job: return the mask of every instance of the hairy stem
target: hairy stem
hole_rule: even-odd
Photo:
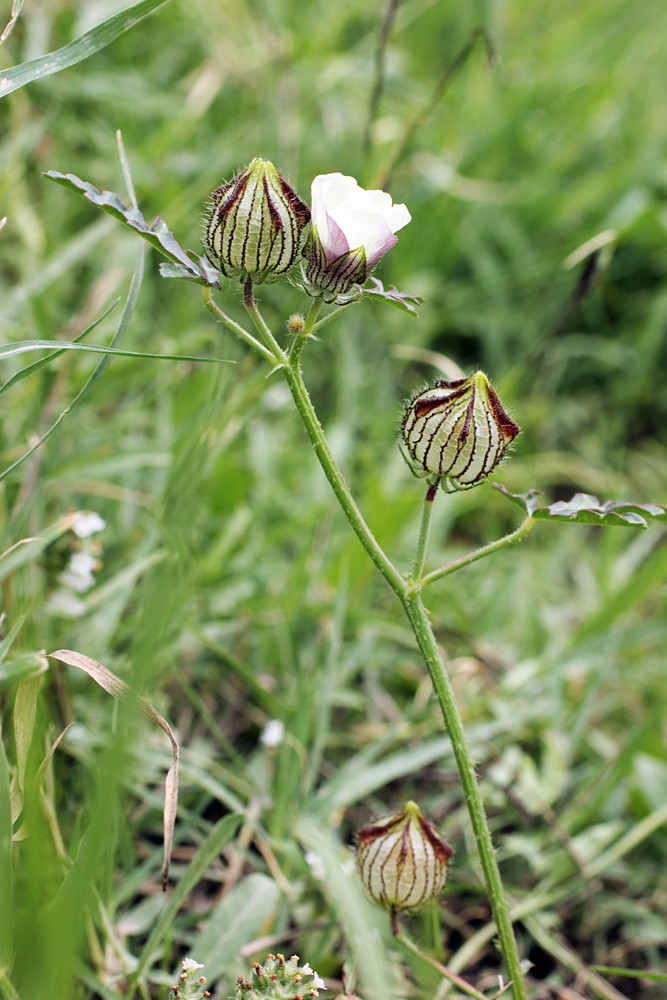
[[[316,326],[316,320],[322,305],[322,298],[314,298],[310,309],[304,323],[304,327],[301,333],[295,335],[293,343],[288,355],[289,360],[292,367],[298,367],[300,357],[304,347]]]
[[[205,306],[219,322],[226,326],[271,364],[275,364],[275,359],[269,350],[259,341],[241,326],[224,313],[213,300],[211,288],[204,286],[202,294],[203,302]]]
[[[430,674],[451,742],[482,867],[502,953],[512,985],[513,1000],[527,1000],[517,948],[490,831],[484,809],[474,764],[449,678],[444,668],[433,630],[419,591],[413,590],[404,595],[403,604]]]
[[[307,318],[298,349],[293,346],[289,356],[283,352],[254,303],[250,282],[244,288],[244,305],[269,350],[257,342],[251,346],[282,370],[318,460],[348,521],[374,564],[401,601],[428,669],[451,742],[477,846],[502,953],[510,980],[513,1000],[527,1000],[516,943],[474,765],[454,696],[421,595],[422,586],[523,537],[530,528],[530,518],[515,532],[501,540],[409,584],[386,555],[366,523],[330,450],[301,373],[300,354],[309,334],[316,328],[319,300],[314,302]],[[437,489],[435,485],[430,487],[426,496],[414,567],[419,578],[424,562],[433,500]],[[391,923],[394,934],[399,933],[395,918]]]
[[[422,589],[434,582],[478,560],[520,540],[526,536],[533,527],[534,521],[530,514],[516,530],[501,538],[431,572],[419,580],[415,574],[414,586],[418,589]]]
[[[376,567],[400,598],[407,592],[407,582],[394,566],[379,545],[358,508],[329,448],[322,428],[303,380],[297,358],[282,369],[316,455],[345,515]]]
[[[488,893],[512,990],[513,1000],[527,1000],[517,948],[492,841],[472,758],[449,679],[445,670],[419,589],[408,586],[404,578],[395,568],[376,541],[358,509],[328,447],[324,434],[297,365],[290,365],[282,368],[296,405],[321,465],[347,518],[374,563],[402,602],[429,671],[451,741],[481,862]],[[430,510],[425,512],[419,546],[423,551],[419,559],[423,562]],[[433,508],[428,492],[424,507]]]
[[[434,501],[438,485],[438,481],[434,484],[431,484],[428,488],[423,505],[422,516],[413,567],[412,577],[413,581],[419,581],[421,577],[423,570],[427,547]]]
[[[273,334],[263,318],[254,300],[252,280],[248,277],[245,282],[243,291],[244,297],[244,306],[257,330],[267,346],[271,354],[273,363],[277,365],[283,364],[287,361],[287,357],[276,340]]]

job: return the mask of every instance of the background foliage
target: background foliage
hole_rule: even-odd
[[[20,773],[25,804],[15,828],[29,833],[9,851],[5,818],[0,833],[0,968],[10,966],[9,925],[15,928],[16,962],[10,978],[22,998],[129,996],[132,971],[144,996],[163,997],[183,953],[202,961],[219,997],[267,950],[295,951],[335,985],[345,959],[357,964],[359,993],[368,1000],[446,995],[425,964],[395,949],[386,920],[362,896],[349,866],[353,829],[415,797],[456,849],[445,904],[414,919],[410,929],[430,952],[492,991],[497,967],[486,903],[448,743],[412,640],[393,601],[336,508],[282,387],[202,310],[198,288],[160,278],[151,254],[124,346],[134,351],[232,359],[235,366],[116,357],[43,446],[1,482],[3,606],[2,721],[7,763],[0,762],[0,815],[7,816],[8,780]],[[327,328],[305,355],[306,375],[334,448],[381,543],[406,568],[415,542],[421,494],[394,446],[401,400],[440,372],[431,351],[487,371],[524,430],[498,478],[515,493],[535,486],[556,500],[580,490],[608,499],[664,502],[667,344],[665,11],[647,0],[544,4],[407,1],[397,6],[388,44],[377,61],[382,4],[170,0],[87,60],[0,97],[0,331],[0,341],[73,340],[130,288],[139,242],[120,226],[41,176],[46,169],[72,173],[124,194],[114,131],[121,128],[142,211],[165,218],[183,245],[198,250],[202,205],[212,189],[257,154],[271,159],[305,198],[313,175],[340,169],[367,186],[383,182],[414,216],[380,270],[384,281],[426,297],[418,321],[369,301]],[[482,775],[504,875],[519,909],[522,952],[532,963],[534,997],[659,998],[664,984],[589,972],[594,964],[660,971],[664,964],[667,838],[665,532],[544,524],[526,542],[437,585],[429,599]],[[162,785],[171,752],[162,734],[74,671],[40,656],[60,647],[77,649],[111,667],[156,705],[180,734],[183,767],[172,879],[188,896],[168,903],[159,890]],[[4,392],[0,455],[5,470],[28,450],[81,391],[100,356],[68,351]],[[3,68],[52,52],[120,10],[113,0],[27,2],[0,55]],[[498,492],[483,488],[437,501],[430,559],[434,567],[512,528],[518,513]],[[89,509],[103,516],[94,587],[77,593],[60,578],[78,545],[67,512]],[[481,41],[390,167],[405,128],[426,109],[443,74],[477,25],[487,28],[501,60],[489,69]],[[307,303],[283,282],[260,291],[260,301],[275,330]],[[120,304],[85,339],[106,345],[119,325]],[[270,718],[282,720],[286,738],[274,748],[259,739]],[[379,63],[384,90],[371,126],[368,112]],[[3,359],[3,383],[37,356]],[[221,300],[240,317],[240,292],[229,283]],[[68,732],[40,772],[43,756],[68,724]],[[602,233],[599,256],[577,250]]]

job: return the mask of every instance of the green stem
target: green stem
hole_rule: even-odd
[[[301,354],[309,337],[311,336],[316,325],[316,320],[322,305],[322,299],[318,297],[313,300],[308,314],[305,320],[303,329],[300,333],[295,335],[288,357],[291,365],[294,367],[298,365]]]
[[[419,579],[415,576],[414,588],[420,590],[434,582],[502,548],[512,544],[524,538],[532,528],[534,523],[532,516],[528,516],[515,531],[464,556],[447,564]]]
[[[362,299],[359,297],[338,307],[330,312],[315,324],[311,332],[317,332],[334,318],[338,316],[342,312],[357,304]]]
[[[244,305],[257,330],[271,353],[271,359],[274,366],[281,366],[287,362],[287,356],[278,343],[270,329],[264,320],[254,300],[252,280],[248,277],[246,280],[243,291],[244,297]]]
[[[210,311],[219,322],[226,326],[256,351],[270,363],[275,365],[275,359],[269,350],[259,341],[241,326],[224,313],[213,300],[212,295],[212,291],[210,287],[203,287],[202,297],[205,307]]]
[[[450,682],[442,662],[435,637],[419,590],[409,590],[402,601],[431,677],[450,738],[479,854],[491,906],[508,975],[512,982],[512,995],[515,1000],[527,1000],[517,948],[487,819],[485,813],[474,765]]]
[[[291,363],[282,369],[316,455],[329,482],[348,520],[374,564],[398,596],[402,598],[407,590],[407,582],[393,565],[377,542],[353,499],[349,489],[330,451],[322,428],[303,380],[297,359],[293,359]]]
[[[284,366],[283,371],[294,400],[321,466],[345,514],[371,559],[402,602],[429,671],[451,741],[483,870],[488,893],[512,990],[513,1000],[527,1000],[518,953],[492,841],[472,758],[449,679],[443,665],[432,628],[418,588],[409,586],[379,546],[358,509],[328,447],[323,431],[302,378],[298,362]],[[427,533],[428,521],[425,513],[422,524],[423,533]],[[426,540],[424,536],[423,549],[425,553]]]
[[[436,482],[428,487],[422,510],[422,517],[413,567],[412,580],[419,581],[422,575],[426,553],[430,528],[433,506],[433,502],[436,494],[438,483]]]
[[[400,931],[396,936],[396,940],[400,942],[407,948],[437,970],[441,975],[455,985],[463,992],[477,1000],[488,1000],[487,997],[455,973],[452,972],[439,962],[424,952]]]
[[[244,289],[244,304],[257,329],[271,351],[269,360],[282,370],[317,457],[345,515],[374,564],[402,602],[430,675],[450,738],[479,854],[502,953],[510,979],[513,1000],[527,1000],[516,943],[473,762],[454,696],[420,592],[423,586],[523,536],[530,528],[530,518],[514,533],[409,585],[380,547],[359,510],[329,448],[322,428],[302,377],[299,361],[300,349],[289,358],[281,349],[258,310],[253,298],[252,285],[248,280]],[[432,504],[435,488],[431,487],[426,497],[415,567],[421,572],[425,555]],[[319,299],[312,306],[301,337],[315,329]],[[269,352],[259,344],[264,357]]]

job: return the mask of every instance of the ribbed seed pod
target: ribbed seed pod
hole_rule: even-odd
[[[417,908],[439,895],[446,881],[448,862],[453,852],[451,848],[440,836],[437,830],[424,816],[414,802],[408,801],[401,813],[380,819],[374,825],[360,829],[356,860],[361,879],[370,896],[383,907],[396,913]]]
[[[256,158],[234,180],[219,187],[212,195],[212,207],[205,223],[205,232],[202,242],[208,258],[227,277],[238,277],[244,282],[249,276],[254,283],[275,280],[291,268],[300,253],[305,231],[310,219],[310,210],[269,161]]]
[[[410,460],[418,474],[446,477],[446,482],[452,489],[466,489],[481,483],[502,460],[510,443],[520,431],[519,427],[507,414],[483,372],[479,371],[470,377],[453,381],[437,380],[434,387],[421,392],[413,398],[406,408],[402,423],[402,436]]]

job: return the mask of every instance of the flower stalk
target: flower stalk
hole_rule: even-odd
[[[424,586],[525,536],[532,526],[530,517],[513,533],[421,578],[435,491],[434,484],[429,488],[425,502],[415,565],[419,572],[408,581],[396,568],[380,546],[366,523],[332,454],[302,376],[299,359],[301,348],[288,357],[276,342],[253,300],[251,286],[246,286],[245,304],[255,326],[266,342],[275,344],[276,352],[271,354],[271,362],[282,371],[317,458],[347,519],[373,563],[402,603],[428,670],[450,739],[478,851],[502,953],[511,985],[512,1000],[528,1000],[512,924],[472,757],[454,695],[421,594]],[[303,344],[316,325],[317,309],[312,308],[299,339]],[[266,356],[266,349],[260,344],[262,356]]]
[[[472,757],[449,678],[444,668],[433,630],[420,591],[412,590],[406,594],[403,604],[431,678],[450,739],[478,851],[502,953],[511,982],[513,1000],[527,1000],[518,952],[491,836]]]
[[[403,440],[412,469],[428,481],[412,574],[402,575],[378,543],[360,511],[330,449],[302,376],[300,360],[305,344],[331,317],[317,321],[323,301],[343,308],[362,293],[362,285],[374,264],[396,241],[395,233],[411,218],[405,206],[392,205],[390,196],[381,191],[363,192],[353,179],[334,174],[317,178],[313,186],[312,230],[303,252],[301,287],[314,299],[306,318],[294,317],[289,325],[293,338],[289,350],[283,350],[261,314],[254,299],[253,284],[272,279],[292,265],[306,216],[292,191],[269,163],[255,160],[233,185],[217,191],[204,245],[223,273],[241,277],[245,308],[260,339],[229,319],[213,302],[209,290],[203,297],[208,309],[276,369],[282,372],[317,458],[345,516],[368,555],[401,602],[430,675],[451,742],[514,1000],[527,1000],[516,942],[474,765],[461,718],[421,593],[425,586],[525,536],[532,525],[531,516],[504,538],[425,575],[424,570],[433,503],[440,482],[447,488],[464,489],[481,483],[499,462],[519,428],[506,414],[483,372],[452,382],[440,381],[411,400],[403,420]],[[407,863],[407,848],[376,841],[386,830],[367,828],[373,851],[387,850],[386,864],[396,864],[395,893],[384,901],[391,911],[393,933],[399,935],[398,912],[412,905],[412,897],[403,900],[403,865]],[[420,811],[410,802],[399,818],[388,818],[403,829],[404,840],[419,825]],[[259,231],[253,257],[227,240],[227,230],[235,236],[244,226],[254,238]],[[247,189],[253,187],[263,195],[260,230],[248,206]],[[441,889],[446,873],[446,859],[443,854],[435,881]],[[275,197],[284,218],[273,211]],[[436,835],[425,820],[427,834]],[[480,996],[469,986],[469,995]]]
[[[439,480],[429,486],[423,503],[422,514],[416,552],[413,566],[412,581],[420,581],[423,571],[427,548],[434,501],[439,483]]]

